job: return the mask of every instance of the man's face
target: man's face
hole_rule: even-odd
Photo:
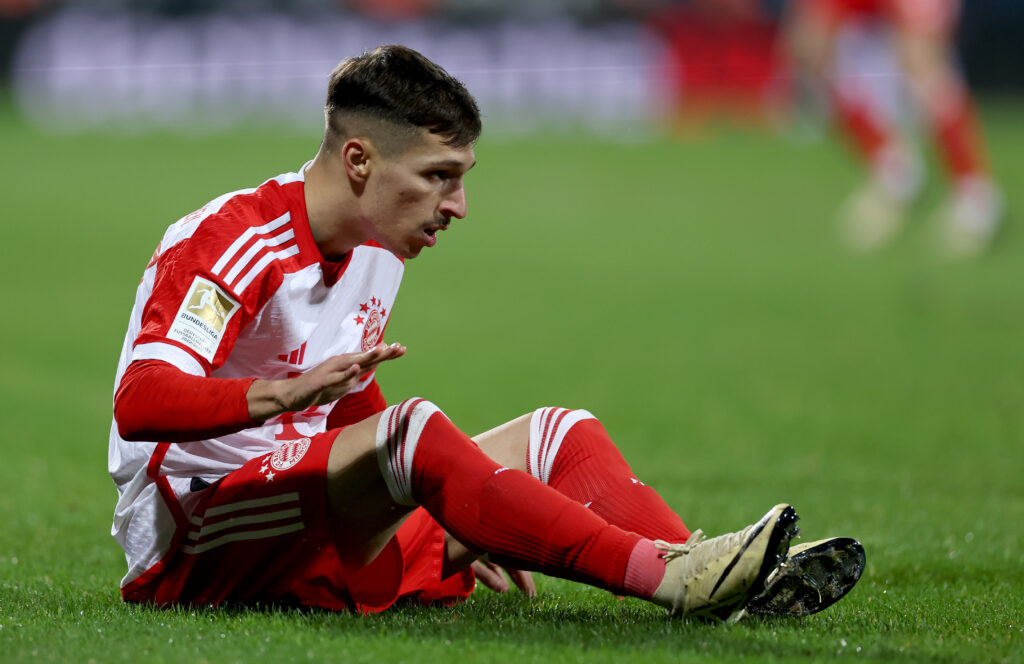
[[[471,145],[457,148],[444,145],[441,137],[423,130],[418,140],[392,157],[378,156],[371,175],[366,182],[367,215],[372,239],[402,258],[415,258],[424,247],[430,247],[437,243],[437,233],[447,228],[452,218],[463,219],[467,213],[463,176],[475,163],[475,155]]]

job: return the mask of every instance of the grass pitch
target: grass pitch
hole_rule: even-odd
[[[455,608],[400,608],[369,618],[320,612],[226,609],[157,610],[121,604],[116,593],[124,558],[108,532],[115,494],[104,465],[114,369],[138,278],[166,225],[214,196],[298,167],[315,152],[317,136],[47,136],[27,129],[8,115],[1,118],[5,306],[2,327],[3,460],[0,471],[0,661],[379,661],[566,662],[777,660],[1024,661],[1024,525],[1024,239],[1016,225],[1024,180],[1024,109],[1007,102],[984,107],[992,160],[1010,198],[1011,221],[994,252],[980,260],[951,264],[933,251],[928,215],[942,192],[933,185],[899,242],[879,255],[851,256],[837,242],[831,215],[859,174],[835,141],[803,146],[773,136],[726,132],[712,140],[615,143],[576,138],[484,139],[477,149],[480,164],[468,177],[470,215],[410,266],[388,338],[409,345],[409,355],[380,373],[388,397],[427,396],[474,434],[540,405],[587,407],[602,418],[642,480],[657,488],[691,526],[713,534],[742,527],[782,499],[796,504],[807,537],[846,534],[860,538],[869,553],[866,575],[847,600],[807,620],[751,620],[734,627],[667,620],[653,606],[545,577],[537,600],[482,591]]]

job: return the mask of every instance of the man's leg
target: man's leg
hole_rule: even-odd
[[[558,408],[542,408],[474,438],[483,451],[503,465],[524,470],[576,501],[585,505],[610,523],[632,530],[648,538],[685,542],[690,534],[678,517],[655,492],[638,480],[599,421],[589,411]],[[769,577],[766,589],[747,606],[748,612],[766,614],[805,615],[823,610],[845,596],[859,580],[865,565],[865,553],[859,542],[849,538],[832,538],[794,546],[786,563]],[[451,550],[469,553],[457,545]]]
[[[655,491],[637,478],[598,419],[587,411],[558,408],[541,408],[472,438],[482,451],[501,466],[526,472],[578,503],[582,504],[609,523],[638,534],[647,539],[682,543],[687,541],[691,534],[680,518]],[[477,554],[454,539],[449,545],[449,558],[445,573],[451,573],[476,559]]]
[[[995,236],[1001,223],[1005,206],[1002,194],[991,173],[984,150],[981,128],[977,120],[968,88],[955,62],[953,43],[957,6],[950,0],[933,0],[927,3],[897,2],[905,7],[897,22],[899,51],[909,78],[911,92],[929,122],[951,181],[950,198],[939,213],[947,246],[954,254],[971,255],[983,251]],[[912,9],[919,6],[932,11],[916,15]]]
[[[833,68],[840,32],[846,24],[862,19],[861,10],[842,0],[802,0],[793,3],[787,29],[789,50],[800,69],[820,85],[834,112],[837,127],[866,167],[868,178],[841,205],[839,211],[840,233],[851,248],[860,251],[878,249],[894,239],[903,226],[909,206],[922,190],[924,171],[919,159],[899,130],[872,101],[872,96],[859,77],[838,78]]]
[[[377,555],[412,505],[422,505],[448,532],[474,550],[487,552],[505,564],[579,581],[616,592],[646,598],[674,610],[725,617],[761,588],[767,575],[784,558],[797,516],[789,506],[779,505],[757,523],[740,532],[687,546],[675,545],[662,561],[653,542],[608,523],[590,510],[519,469],[497,464],[429,402],[410,399],[342,432],[334,446],[328,472],[329,506],[338,528],[338,540],[352,543],[346,557],[367,560]]]
[[[672,542],[686,542],[691,534],[679,517],[656,492],[638,479],[598,419],[588,411],[549,407],[540,409],[474,438],[483,451],[504,466],[522,470],[586,507],[608,522],[652,540],[660,539]]]
[[[406,402],[344,430],[334,445],[328,467],[329,507],[339,526],[338,540],[348,543],[343,557],[354,563],[371,561],[385,546],[414,506],[423,505],[455,538],[478,551],[505,556],[524,567],[571,578],[626,594],[636,594],[621,587],[627,560],[641,537],[613,526],[517,469],[501,466],[484,453],[434,406],[421,400]]]

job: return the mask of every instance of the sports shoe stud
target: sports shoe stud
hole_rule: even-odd
[[[803,616],[822,611],[838,601],[852,589],[862,575],[866,560],[863,546],[855,539],[840,537],[797,544],[790,548],[788,560],[770,574],[765,583],[765,590],[748,601],[746,610],[749,614]]]

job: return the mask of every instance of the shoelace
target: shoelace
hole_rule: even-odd
[[[662,540],[656,540],[654,543],[655,548],[664,552],[663,559],[667,562],[683,555],[690,553],[696,546],[704,540],[704,534],[702,530],[698,529],[692,533],[689,539],[684,543],[672,543]]]

